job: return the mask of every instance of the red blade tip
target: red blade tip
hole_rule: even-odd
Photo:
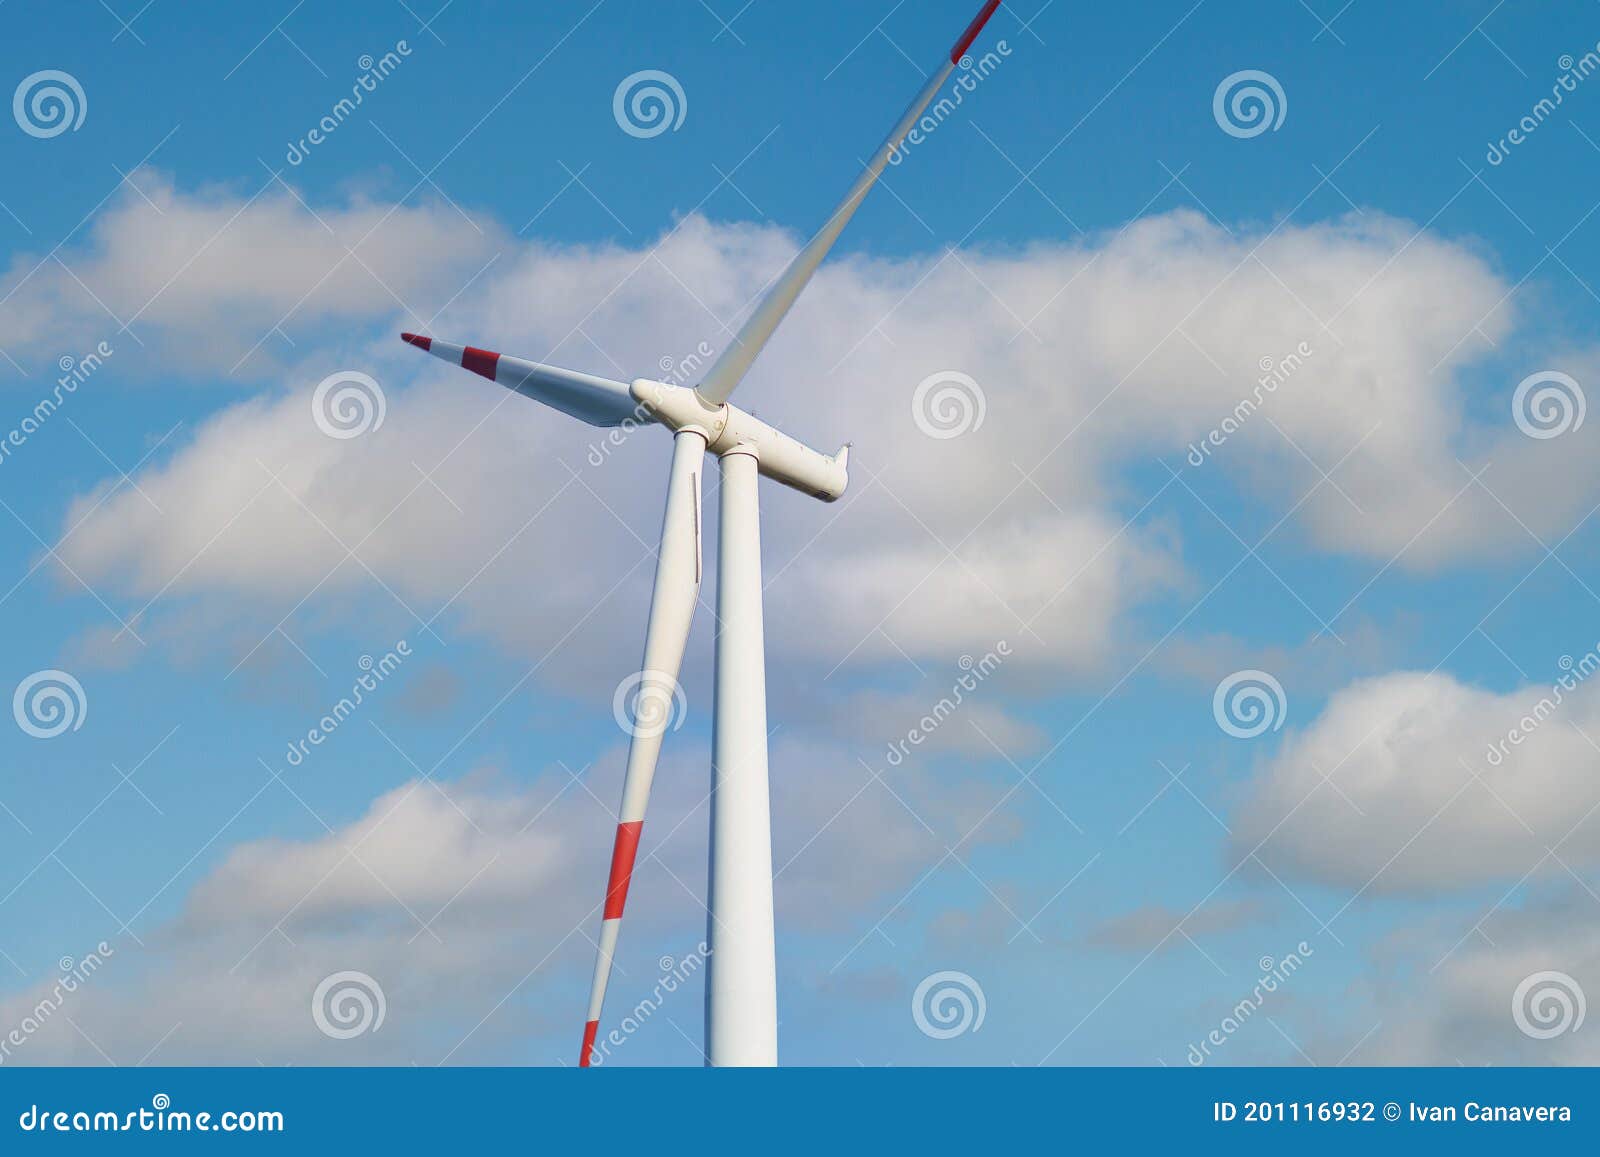
[[[1000,5],[1001,0],[988,0],[953,47],[950,54],[951,63],[957,65]]]
[[[431,346],[431,338],[407,332],[401,334],[402,340],[425,351],[429,350]]]

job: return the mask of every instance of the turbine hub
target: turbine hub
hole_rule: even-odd
[[[815,450],[732,404],[707,402],[696,390],[639,378],[630,384],[630,392],[637,403],[674,432],[687,430],[704,436],[709,452],[720,456],[732,453],[748,454],[756,459],[760,474],[829,503],[842,496],[848,484],[847,449],[830,456]]]

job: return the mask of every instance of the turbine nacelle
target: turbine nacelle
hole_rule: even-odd
[[[755,457],[759,473],[780,483],[827,502],[835,501],[844,494],[848,481],[848,444],[835,455],[822,454],[731,403],[712,404],[695,390],[647,379],[636,379],[629,387],[632,398],[652,417],[675,432],[690,431],[705,437],[707,451],[719,456],[740,452]]]

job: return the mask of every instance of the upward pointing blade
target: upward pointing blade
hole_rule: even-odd
[[[999,5],[1001,0],[988,0],[911,103],[822,228],[798,254],[743,325],[732,345],[725,349],[698,388],[700,394],[713,405],[726,402],[817,269],[881,173],[894,149],[902,142]]]
[[[620,809],[579,1065],[589,1067],[648,800],[664,734],[672,724],[679,688],[677,681],[699,592],[701,569],[700,530],[700,481],[706,444],[703,436],[690,430],[676,434],[661,540]]]

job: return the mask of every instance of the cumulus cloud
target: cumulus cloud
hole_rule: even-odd
[[[1563,864],[1592,864],[1600,854],[1600,785],[1593,776],[1600,725],[1600,693],[1579,678],[1587,659],[1563,677],[1571,686],[1526,686],[1500,695],[1464,684],[1447,674],[1402,672],[1358,681],[1334,695],[1320,715],[1255,773],[1234,824],[1233,849],[1241,857],[1253,850],[1272,870],[1367,893],[1443,888],[1564,873]]]
[[[366,815],[318,836],[240,844],[192,890],[179,917],[145,937],[146,949],[121,939],[110,962],[13,1054],[12,1063],[132,1063],[153,1048],[157,1062],[240,1063],[436,1063],[541,958],[557,950],[586,911],[577,885],[593,879],[602,855],[577,837],[581,817],[592,832],[603,827],[600,807],[582,817],[582,795],[555,796],[554,787],[523,791],[455,784],[446,789],[414,780],[374,800]],[[360,972],[369,991],[382,991],[386,1009],[383,1025],[353,1040],[335,1040],[318,1029],[311,999],[322,979],[336,972]],[[0,1003],[0,1021],[18,1024],[53,983],[49,980]],[[515,1001],[488,1038],[508,1025],[537,1023],[524,1005]],[[543,809],[563,808],[569,823],[538,822]],[[511,920],[512,896],[519,898],[524,918]]]
[[[1511,380],[1485,385],[1485,348],[1517,337],[1511,287],[1473,250],[1379,215],[1239,234],[1179,211],[1086,242],[890,259],[843,257],[823,270],[737,400],[821,447],[855,438],[853,491],[834,508],[770,487],[763,508],[773,686],[849,680],[911,663],[933,673],[1009,639],[1017,654],[998,678],[1030,672],[1046,685],[1100,670],[1129,644],[1139,606],[1185,582],[1180,534],[1145,516],[1133,469],[1165,460],[1195,486],[1219,472],[1317,548],[1416,567],[1493,554],[1563,530],[1594,499],[1596,423],[1548,441],[1525,437],[1510,420]],[[717,348],[797,241],[781,229],[684,219],[651,248],[506,243],[445,209],[354,203],[311,211],[288,192],[187,194],[142,173],[143,198],[129,191],[62,260],[12,266],[0,310],[0,345],[35,353],[83,344],[111,322],[93,296],[133,323],[174,374],[224,375],[280,365],[280,387],[224,408],[138,472],[139,494],[102,487],[71,504],[61,558],[167,640],[176,603],[242,658],[282,614],[342,599],[421,625],[450,623],[530,658],[560,650],[563,691],[608,694],[639,651],[667,451],[659,431],[635,431],[622,444],[369,331],[442,311],[434,333],[611,376],[669,375],[704,344]],[[117,1058],[135,1058],[170,1031],[161,1059],[421,1060],[506,1058],[509,1039],[552,1040],[568,1056],[570,1024],[525,996],[530,969],[580,991],[589,959],[579,928],[602,874],[606,840],[577,839],[605,808],[557,780],[530,791],[404,787],[323,835],[241,846],[197,885],[181,917],[155,935],[148,971],[86,994],[73,1019]],[[1600,710],[1578,695],[1493,766],[1484,752],[1543,697],[1541,689],[1495,696],[1441,675],[1401,674],[1353,684],[1254,778],[1234,830],[1276,870],[1356,889],[1424,888],[1523,873],[1555,846],[1578,862],[1600,850],[1578,819],[1596,798],[1581,774]],[[860,738],[922,698],[902,688],[831,725],[850,745],[774,744],[779,900],[794,928],[838,928],[841,897],[901,889],[972,829],[995,840],[1015,833],[975,782],[953,790],[908,764],[891,792],[857,761]],[[321,976],[352,966],[392,980],[390,1029],[341,1052],[308,1021],[309,996]],[[355,367],[381,382],[384,424],[346,441],[318,429],[311,391],[325,375]],[[978,381],[963,435],[936,439],[916,409],[919,382],[955,369]],[[642,911],[693,917],[703,853],[641,882]],[[1035,731],[980,701],[966,720],[1020,751],[1038,743]],[[1169,913],[1148,909],[1099,934],[1128,945],[1164,935]],[[1240,421],[1263,366],[1303,349],[1295,371]],[[34,1055],[90,1059],[81,1033],[56,1026]],[[1189,448],[1232,417],[1237,424],[1199,467],[1183,464]],[[958,720],[929,751],[984,753]],[[126,661],[115,635],[79,642],[108,666]],[[691,818],[704,799],[693,789],[655,816]],[[708,554],[714,549],[715,466],[706,477]],[[706,632],[701,632],[687,683],[704,685]],[[278,324],[302,336],[291,357],[267,334]],[[1585,377],[1593,355],[1577,349],[1564,362]],[[27,992],[2,1009],[17,1017],[37,996]]]
[[[444,304],[505,243],[498,232],[484,229],[452,208],[431,203],[412,207],[359,200],[312,209],[288,183],[268,180],[248,194],[225,189],[184,192],[160,172],[146,168],[135,172],[79,240],[50,255],[21,253],[0,276],[0,345],[19,357],[75,354],[105,339],[117,350],[119,367],[144,352],[146,372],[205,372],[254,376],[277,369],[291,346],[311,338],[339,340],[329,329],[398,316],[417,322]]]
[[[1389,936],[1374,949],[1371,967],[1351,995],[1371,1011],[1372,1021],[1350,1017],[1360,1027],[1325,1025],[1318,1033],[1327,1043],[1313,1043],[1314,1055],[1346,1055],[1349,1064],[1445,1065],[1593,1065],[1600,1062],[1600,1042],[1592,1030],[1593,1002],[1600,993],[1600,932],[1595,921],[1596,901],[1584,888],[1565,886],[1542,889],[1525,902],[1453,920],[1436,917],[1423,926]]]
[[[1551,529],[1592,488],[1591,425],[1557,440],[1532,441],[1506,421],[1475,426],[1464,417],[1468,364],[1512,329],[1505,283],[1472,251],[1378,216],[1246,236],[1177,211],[1089,243],[889,260],[850,256],[827,266],[759,365],[738,400],[820,446],[855,437],[853,492],[834,509],[774,490],[765,505],[771,643],[775,650],[830,674],[846,657],[859,667],[943,660],[1011,638],[1024,658],[1014,666],[1081,675],[1116,655],[1134,607],[1184,580],[1178,540],[1168,525],[1139,518],[1119,470],[1157,455],[1176,465],[1253,390],[1262,360],[1309,348],[1302,364],[1200,469],[1226,471],[1271,508],[1291,511],[1336,461],[1338,488],[1320,484],[1294,515],[1323,548],[1417,563],[1528,544],[1487,486],[1536,531]],[[603,435],[401,347],[388,335],[366,347],[302,352],[284,390],[221,411],[137,478],[143,494],[85,494],[68,513],[63,559],[99,586],[141,601],[203,594],[292,607],[312,589],[322,598],[381,585],[424,621],[441,612],[520,651],[551,646],[579,625],[592,655],[634,651],[658,524],[666,440],[645,429],[612,446]],[[689,217],[651,247],[521,245],[464,291],[435,326],[436,333],[612,376],[666,375],[705,345],[716,347],[796,242],[782,230]],[[386,396],[385,424],[359,439],[330,440],[311,421],[310,388],[328,372],[355,367],[377,375]],[[284,196],[248,208],[252,250],[279,251],[302,272],[340,253],[307,210]],[[931,438],[914,410],[919,381],[951,369],[975,374],[981,395],[960,438]],[[404,253],[412,285],[440,283],[439,252],[461,250],[448,209],[405,226],[428,251]],[[129,226],[111,218],[97,249],[120,254]],[[1494,465],[1478,486],[1463,472],[1462,459]],[[383,212],[349,207],[352,231]],[[366,312],[382,309],[382,289],[357,296]],[[221,310],[232,300],[219,284],[203,292]]]
[[[578,778],[557,767],[523,785],[485,772],[451,783],[415,780],[396,785],[351,819],[314,817],[307,835],[247,841],[228,852],[191,887],[177,917],[140,933],[145,947],[118,938],[103,968],[65,999],[55,998],[53,975],[0,999],[0,1035],[17,1025],[27,1035],[0,1063],[162,1063],[567,1063],[575,1050],[614,827],[622,753],[612,750],[595,771]],[[775,899],[790,944],[808,936],[854,937],[969,832],[971,845],[1011,838],[1017,828],[1008,809],[989,816],[1005,787],[946,789],[910,763],[878,779],[842,750],[781,738],[772,745]],[[634,880],[611,1008],[613,1022],[655,983],[659,957],[693,953],[705,934],[708,753],[679,741],[661,766]],[[384,992],[383,1026],[345,1040],[326,1035],[313,1017],[313,995],[324,978],[342,972],[364,973]],[[699,1061],[667,1018],[697,1040],[699,985],[692,982],[642,1043],[618,1054],[618,1063]]]

